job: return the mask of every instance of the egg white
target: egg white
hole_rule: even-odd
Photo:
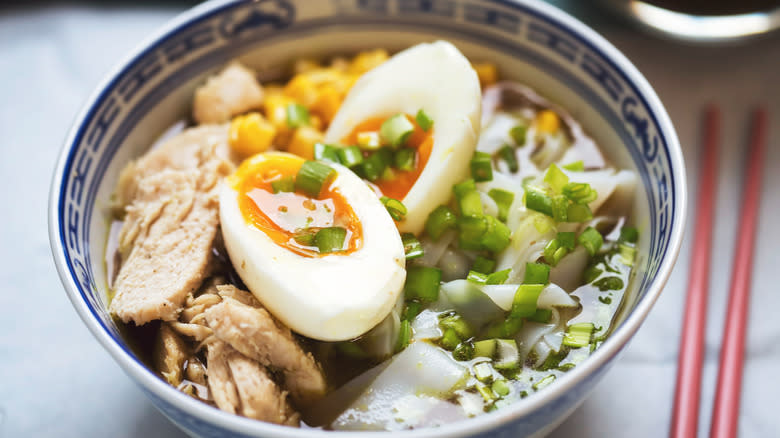
[[[470,159],[475,149],[480,130],[481,108],[481,94],[479,80],[469,61],[450,43],[442,41],[419,44],[396,54],[387,61],[362,76],[351,89],[326,132],[325,142],[337,144],[348,136],[356,125],[372,117],[388,117],[400,112],[414,116],[422,108],[433,121],[433,147],[428,162],[416,182],[402,201],[409,211],[398,227],[400,231],[420,234],[430,212],[450,198],[454,184],[468,177]]]
[[[370,188],[350,170],[337,164],[330,164],[338,173],[332,183],[351,206],[362,227],[362,246],[353,252],[341,255],[337,253],[316,257],[307,257],[296,254],[278,245],[265,233],[246,221],[239,208],[237,191],[226,181],[220,189],[220,218],[223,238],[233,266],[248,288],[268,310],[292,330],[310,338],[326,341],[340,341],[355,338],[371,329],[387,316],[400,295],[406,277],[404,248],[395,224]],[[267,153],[266,156],[284,153]]]

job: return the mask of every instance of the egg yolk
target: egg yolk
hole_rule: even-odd
[[[426,132],[418,125],[413,117],[406,115],[407,119],[414,125],[414,130],[407,140],[404,146],[416,149],[415,165],[413,169],[407,171],[394,169],[393,177],[388,179],[382,178],[374,181],[374,185],[381,191],[384,196],[400,200],[406,196],[419,177],[426,165],[431,153],[433,145],[433,127]],[[378,132],[386,118],[380,117],[373,117],[359,123],[349,135],[343,140],[343,144],[358,144],[358,134],[365,132]]]
[[[304,162],[302,158],[283,155],[270,155],[260,159],[256,157],[246,160],[230,178],[229,183],[238,193],[238,206],[247,223],[264,232],[277,244],[299,255],[307,257],[316,257],[321,256],[316,246],[307,245],[302,237],[314,233],[320,229],[330,227],[341,227],[347,230],[342,250],[330,254],[348,254],[359,249],[362,243],[362,229],[360,221],[343,195],[328,181],[324,184],[320,194],[316,199],[298,191],[274,193],[273,183],[289,177],[294,178]]]

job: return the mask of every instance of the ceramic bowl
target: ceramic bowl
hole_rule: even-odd
[[[189,397],[163,382],[138,359],[119,332],[107,310],[107,291],[104,258],[112,192],[122,166],[142,153],[165,128],[188,115],[194,87],[234,57],[257,69],[262,80],[282,76],[292,60],[305,56],[322,57],[378,47],[399,50],[419,42],[446,39],[456,44],[472,61],[491,61],[498,65],[503,77],[523,82],[573,113],[616,165],[635,169],[640,176],[635,217],[642,234],[636,275],[631,284],[627,312],[610,338],[586,361],[545,389],[503,410],[442,427],[404,432],[406,436],[433,437],[481,436],[500,437],[540,436],[550,431],[578,406],[610,367],[642,323],[666,282],[681,244],[686,204],[684,165],[676,134],[663,106],[647,81],[619,51],[588,27],[559,10],[539,1],[471,0],[212,0],[183,13],[140,45],[100,84],[72,126],[54,174],[50,193],[49,228],[52,252],[66,292],[87,327],[129,376],[170,420],[194,437],[284,437],[347,436],[354,438],[364,435],[288,428],[230,415]]]

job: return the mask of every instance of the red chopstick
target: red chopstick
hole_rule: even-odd
[[[767,112],[761,108],[754,112],[752,123],[749,155],[743,190],[743,199],[742,214],[738,230],[731,285],[720,359],[716,393],[712,416],[710,434],[710,438],[732,438],[737,436],[746,325],[748,312],[752,270],[752,263],[758,218],[761,190],[762,168],[767,137]]]
[[[696,436],[698,424],[701,377],[707,309],[707,298],[709,287],[710,260],[715,198],[717,183],[716,175],[720,134],[720,112],[716,107],[710,106],[705,110],[704,131],[704,140],[699,152],[702,162],[699,173],[698,190],[693,246],[689,276],[688,293],[685,306],[677,376],[676,389],[670,434],[670,438],[691,438]]]

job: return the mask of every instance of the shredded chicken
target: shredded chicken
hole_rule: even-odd
[[[232,116],[261,107],[263,100],[263,90],[252,71],[238,63],[231,63],[215,76],[209,78],[207,82],[196,90],[193,105],[193,117],[197,123],[221,123],[229,121]]]
[[[160,328],[153,352],[153,358],[155,366],[168,383],[174,386],[178,386],[182,382],[183,378],[182,374],[185,362],[190,355],[190,353],[185,343],[176,332],[169,327],[167,323],[163,323]]]

